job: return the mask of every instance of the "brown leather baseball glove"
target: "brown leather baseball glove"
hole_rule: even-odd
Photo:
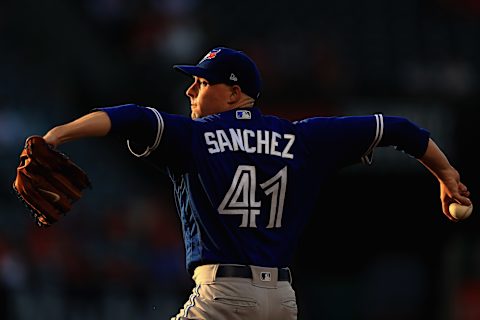
[[[31,212],[37,224],[42,227],[49,226],[56,222],[70,211],[73,203],[81,198],[83,190],[88,187],[91,188],[91,184],[87,174],[66,155],[51,146],[40,136],[31,136],[26,139],[24,148],[20,155],[20,162],[17,168],[17,173],[13,183],[13,187],[18,197]]]

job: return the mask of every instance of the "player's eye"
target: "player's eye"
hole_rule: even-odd
[[[203,86],[207,86],[208,84],[208,82],[204,80],[202,80],[201,82],[200,80],[200,85]]]

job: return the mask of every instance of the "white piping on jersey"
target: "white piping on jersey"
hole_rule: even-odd
[[[139,154],[135,153],[131,148],[129,140],[127,140],[127,145],[130,152],[137,157],[145,157],[147,156],[158,147],[159,143],[160,143],[164,128],[164,122],[162,117],[160,113],[155,109],[150,107],[146,107],[149,109],[154,112],[155,115],[157,119],[157,133],[153,146],[147,146],[146,150],[143,153]]]
[[[373,159],[373,149],[378,145],[381,140],[383,136],[384,124],[383,119],[383,115],[381,114],[374,114],[376,122],[376,131],[374,139],[372,143],[361,159],[363,164],[367,164],[369,165],[372,163]]]
[[[183,316],[186,317],[188,316],[188,312],[191,307],[195,306],[195,299],[200,296],[199,291],[201,285],[199,284],[194,288],[193,292],[190,296],[188,306],[187,304],[184,308]]]

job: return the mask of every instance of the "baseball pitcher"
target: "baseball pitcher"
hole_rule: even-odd
[[[321,196],[319,191],[332,175],[340,169],[358,163],[371,164],[375,148],[392,146],[418,159],[438,179],[443,212],[451,221],[458,221],[448,211],[449,205],[454,202],[471,206],[468,188],[461,182],[459,173],[449,162],[444,154],[430,137],[429,131],[404,118],[379,114],[360,116],[330,117],[314,117],[294,122],[264,114],[257,102],[262,86],[260,73],[254,61],[243,52],[224,47],[211,49],[196,65],[175,65],[175,69],[189,76],[193,81],[186,91],[191,107],[191,118],[163,112],[155,108],[130,104],[95,109],[74,121],[53,128],[43,136],[49,145],[56,146],[81,138],[106,135],[120,139],[134,156],[145,159],[163,170],[171,178],[179,216],[182,224],[187,269],[196,284],[190,296],[172,319],[284,320],[297,318],[297,305],[290,266],[300,237]]]

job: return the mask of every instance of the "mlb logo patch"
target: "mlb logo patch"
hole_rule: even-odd
[[[237,110],[236,113],[236,118],[242,120],[247,120],[251,119],[251,112],[248,110]]]
[[[261,272],[260,275],[260,280],[263,281],[271,281],[271,273],[269,272]]]

